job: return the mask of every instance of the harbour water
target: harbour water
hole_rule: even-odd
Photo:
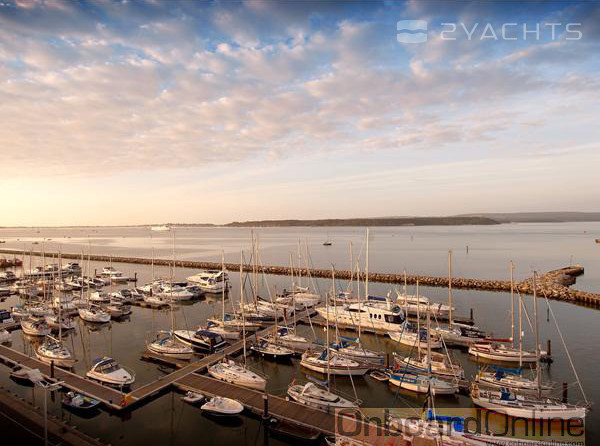
[[[454,276],[508,279],[508,261],[515,261],[517,280],[528,276],[533,269],[543,272],[577,262],[585,267],[585,274],[577,279],[576,288],[600,292],[600,246],[593,242],[600,234],[600,223],[563,223],[559,224],[518,224],[491,226],[371,228],[369,266],[371,271],[400,272],[405,268],[410,274],[447,275],[447,250],[453,249]],[[259,420],[246,416],[221,429],[222,422],[202,416],[199,410],[183,403],[177,393],[166,394],[122,417],[104,412],[89,420],[64,412],[57,398],[50,405],[51,412],[70,420],[84,431],[114,445],[153,443],[180,445],[198,443],[280,444],[280,440],[265,435]],[[0,239],[7,242],[1,246],[8,248],[85,253],[132,256],[170,258],[172,254],[172,232],[152,232],[147,228],[113,228],[0,229]],[[92,359],[108,353],[137,372],[137,386],[155,380],[169,370],[139,359],[146,343],[156,330],[169,328],[169,312],[135,307],[129,320],[111,323],[99,329],[78,321],[77,329],[67,338],[78,359],[74,371],[84,375]],[[360,255],[364,269],[364,228],[261,228],[256,231],[260,238],[261,260],[264,265],[289,265],[291,255],[294,262],[298,262],[298,247],[311,253],[309,263],[319,268],[350,269],[350,241],[355,259]],[[589,401],[600,402],[600,386],[596,378],[600,325],[600,311],[553,300],[550,304],[554,311]],[[176,259],[220,261],[222,249],[227,261],[238,262],[240,250],[250,251],[250,228],[176,228]],[[454,290],[455,313],[466,317],[473,308],[476,324],[500,337],[510,336],[510,296],[506,293]],[[347,394],[355,391],[366,407],[422,407],[423,398],[395,390],[368,377],[360,378],[336,378],[333,384]],[[552,339],[554,363],[544,369],[544,376],[555,381],[573,384],[575,380],[553,321],[547,319],[546,302],[539,300],[541,340]],[[289,364],[276,363],[250,356],[248,360],[251,366],[269,376],[267,391],[282,396],[293,379],[303,383],[307,378],[295,359]],[[221,296],[210,296],[190,304],[178,305],[175,322],[179,328],[194,328],[221,311]],[[43,396],[39,391],[19,386],[8,379],[8,369],[1,367],[0,384],[39,404]],[[262,296],[290,286],[290,277],[260,277]],[[128,276],[137,273],[140,284],[152,279],[152,268],[142,265],[114,264]],[[400,348],[389,339],[368,334],[364,339],[365,346],[390,352]],[[592,410],[587,419],[587,439],[592,444],[600,438],[598,410]],[[435,399],[437,407],[468,407],[472,404],[467,396]],[[33,342],[17,330],[13,335],[12,348],[32,354]],[[464,365],[467,378],[476,373],[477,365],[465,352],[453,349],[452,354]],[[446,302],[447,289],[423,288],[420,292],[437,302]],[[231,271],[232,289],[226,303],[227,307],[239,301],[239,277]],[[325,337],[322,328],[303,326],[299,329],[307,336]],[[370,294],[387,294],[390,285],[373,283],[369,287]],[[317,279],[313,286],[323,293],[331,287],[331,280]],[[177,268],[174,275],[181,280],[192,274],[192,270]],[[13,295],[0,304],[0,308],[9,308],[19,302]],[[569,396],[575,400],[581,398],[576,386],[570,385]],[[155,276],[167,277],[168,267],[156,267]],[[527,327],[525,345],[532,347],[533,336]],[[107,265],[91,262],[92,271]],[[322,246],[324,239],[329,239],[333,246]],[[40,265],[41,259],[33,258],[32,265]],[[525,298],[531,309],[531,297]],[[30,267],[26,256],[24,268]]]

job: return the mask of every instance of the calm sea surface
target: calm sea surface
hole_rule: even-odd
[[[514,260],[518,280],[527,276],[535,269],[541,272],[573,264],[583,264],[586,273],[577,279],[576,288],[600,293],[600,246],[593,241],[600,236],[600,223],[566,223],[562,224],[516,224],[491,226],[371,228],[369,245],[370,271],[441,275],[447,275],[447,251],[452,248],[455,276],[501,279],[509,279],[508,262]],[[62,410],[58,397],[50,405],[50,411],[71,421],[84,431],[114,445],[153,444],[187,445],[192,444],[282,444],[265,434],[259,420],[246,416],[226,425],[202,415],[199,410],[183,403],[178,394],[168,393],[123,417],[104,412],[92,419],[86,420]],[[172,258],[172,233],[151,232],[146,228],[96,228],[28,229],[0,229],[0,247],[81,253],[131,256]],[[93,359],[108,353],[137,372],[137,386],[152,381],[170,371],[140,359],[140,354],[156,330],[170,328],[169,312],[134,307],[130,320],[111,323],[99,329],[80,322],[76,330],[66,338],[78,359],[75,371],[83,375]],[[259,237],[262,265],[289,265],[290,255],[297,264],[299,244],[304,265],[307,248],[310,255],[309,263],[318,268],[350,269],[351,243],[354,262],[359,258],[363,269],[365,257],[365,230],[360,228],[261,228],[256,231]],[[550,301],[588,398],[592,402],[600,402],[600,385],[596,377],[600,362],[600,311],[555,301]],[[241,250],[250,250],[250,228],[177,228],[175,232],[175,253],[178,260],[219,260],[224,250],[226,261],[238,262]],[[510,336],[510,297],[507,293],[455,290],[453,295],[458,314],[467,316],[472,308],[477,324],[498,336]],[[333,381],[338,390],[353,394],[353,387],[366,407],[422,407],[423,399],[407,393],[399,393],[386,385],[366,377],[353,379],[339,378]],[[554,364],[544,369],[544,378],[573,384],[575,379],[554,323],[547,319],[547,304],[539,300],[541,340],[552,339]],[[278,364],[249,356],[250,366],[269,375],[268,391],[283,396],[291,380],[307,381],[296,360],[289,364]],[[177,328],[194,328],[221,310],[221,296],[208,297],[176,309]],[[41,405],[43,394],[9,381],[6,367],[0,369],[0,384]],[[260,278],[262,295],[290,286],[290,277],[265,276]],[[141,284],[152,279],[151,268],[142,265],[114,264],[127,275],[137,274]],[[600,414],[594,409],[587,418],[587,439],[594,443],[600,440]],[[390,352],[399,349],[386,337],[367,335],[363,342],[370,347]],[[33,342],[18,331],[13,333],[12,348],[32,354]],[[463,396],[435,400],[438,407],[471,407],[470,398]],[[464,352],[453,350],[451,354],[462,363],[468,377],[476,373],[477,365]],[[440,303],[447,299],[447,289],[423,288],[421,293]],[[239,302],[239,276],[230,271],[233,288],[225,306]],[[299,330],[308,336],[325,337],[322,329],[300,326]],[[370,294],[385,294],[391,286],[383,284],[370,284]],[[313,285],[323,293],[331,286],[330,280],[318,279]],[[175,278],[183,279],[195,271],[178,267]],[[0,303],[0,308],[8,308],[19,303],[17,296]],[[569,391],[570,400],[583,399],[574,384]],[[156,267],[155,276],[168,276],[168,268]],[[533,337],[528,327],[525,343],[531,348]],[[90,269],[101,269],[105,264],[91,262]],[[329,247],[321,245],[327,238],[334,244]],[[33,257],[32,266],[41,264],[41,259]],[[531,311],[531,297],[526,297],[527,303]],[[26,256],[25,268],[31,260]]]

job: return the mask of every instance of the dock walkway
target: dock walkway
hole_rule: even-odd
[[[264,406],[264,397],[268,397],[268,414],[273,417],[295,423],[303,426],[317,429],[327,435],[335,434],[335,415],[316,409],[280,397],[220,381],[213,378],[196,374],[190,374],[174,382],[175,386],[185,391],[189,390],[212,396],[221,396],[238,400],[248,409],[257,414],[263,414]]]
[[[63,369],[55,367],[53,379],[50,366],[36,359],[19,352],[6,346],[0,345],[0,361],[10,366],[19,365],[32,369],[38,369],[45,377],[64,382],[63,386],[73,391],[90,396],[99,400],[105,405],[113,409],[122,409],[123,393],[115,389],[103,385]]]

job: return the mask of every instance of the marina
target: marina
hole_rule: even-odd
[[[325,436],[335,433],[335,416],[331,413],[287,400],[283,392],[268,385],[266,392],[250,389],[228,382],[219,381],[207,374],[208,368],[222,361],[224,357],[246,362],[254,368],[259,364],[271,371],[268,375],[279,369],[285,370],[294,364],[299,365],[308,378],[314,373],[314,379],[323,380],[327,373],[327,360],[317,372],[303,366],[300,357],[306,348],[316,352],[323,348],[324,336],[329,330],[331,337],[339,330],[344,337],[360,335],[367,348],[383,351],[381,363],[365,365],[366,376],[360,368],[360,374],[350,378],[345,371],[334,380],[344,393],[358,385],[357,390],[364,386],[363,381],[374,382],[381,380],[382,390],[388,387],[391,396],[399,392],[427,391],[422,377],[425,369],[402,368],[389,372],[397,365],[392,355],[400,346],[391,347],[393,342],[388,336],[388,328],[377,328],[368,322],[358,326],[355,322],[347,323],[328,321],[312,309],[311,313],[281,314],[276,325],[273,320],[262,322],[260,330],[247,334],[245,345],[243,340],[231,340],[223,350],[201,355],[196,353],[191,360],[167,357],[148,350],[140,351],[138,346],[136,355],[141,364],[147,364],[146,369],[150,371],[152,367],[167,368],[157,379],[149,379],[148,372],[140,382],[136,381],[130,390],[111,388],[82,377],[76,370],[70,371],[47,365],[29,355],[8,346],[0,346],[0,357],[7,366],[19,364],[30,369],[39,369],[49,381],[62,381],[62,387],[98,400],[109,413],[135,413],[158,404],[174,392],[194,392],[209,397],[223,397],[241,402],[248,413],[260,419],[264,417],[276,419]],[[270,337],[279,326],[296,327],[296,333],[312,340],[306,347],[293,349],[293,359],[280,360],[268,359],[253,351],[251,347],[263,339],[278,339]],[[232,311],[233,299],[239,291],[238,279],[232,268],[229,273],[232,289],[228,292],[215,293],[189,302],[180,301],[173,308],[173,315],[180,321],[186,321],[194,306],[210,304],[215,312]],[[465,378],[460,378],[453,384],[446,385],[441,381],[434,381],[439,388],[438,398],[466,398],[471,390],[469,377],[473,369],[463,360],[468,358],[467,351],[455,348],[452,356],[454,361],[460,360],[465,370]],[[142,299],[130,302],[136,309],[131,317],[136,318],[145,314],[152,322],[158,317],[166,322],[171,312],[169,302],[159,305],[149,305]],[[470,300],[469,307],[453,310],[452,322],[468,327],[475,324],[482,326],[479,317],[481,310],[477,300]],[[261,277],[260,282],[273,280],[280,284],[286,277],[273,274],[266,274],[249,263],[241,268],[248,286],[246,299],[252,300],[254,292],[254,273]],[[331,283],[331,279],[315,277],[309,280],[315,269],[293,272],[294,276],[299,277],[300,272],[308,280],[318,281],[321,289]],[[150,278],[148,274],[158,272],[142,268],[135,271],[127,270],[127,274],[136,275],[142,284]],[[378,276],[369,274],[369,287],[377,293],[391,285],[373,279]],[[180,267],[177,260],[176,274],[177,278],[188,276],[194,268]],[[90,327],[89,335],[93,336],[96,331],[104,331],[116,322]],[[442,389],[457,389],[459,396],[444,396]],[[445,353],[437,351],[435,357],[439,364],[445,364]],[[92,269],[101,270],[102,263],[86,259]],[[425,317],[427,305],[422,307],[421,329],[426,328]],[[109,285],[116,289],[127,290],[132,284]],[[438,314],[435,324],[448,322],[448,318]],[[13,328],[13,339],[21,326],[14,322],[9,328]],[[68,338],[78,333],[80,329],[75,323],[75,331],[68,329]],[[116,323],[115,328],[135,323],[127,320]],[[418,320],[414,314],[406,319],[416,326]],[[421,291],[430,296],[434,288],[422,287]],[[340,303],[329,303],[329,311],[334,311]],[[43,257],[32,255],[33,263],[40,262]],[[127,263],[116,262],[113,257],[112,262],[124,268]],[[164,278],[165,265],[155,265],[155,268],[162,268]],[[376,301],[378,305],[384,305],[386,300]],[[126,365],[131,363],[131,358],[123,360]],[[405,354],[410,355],[412,348],[408,347]],[[440,303],[440,296],[431,300]],[[390,387],[385,384],[389,376]],[[339,279],[344,283],[352,283],[347,280]],[[239,264],[232,264],[240,270]],[[251,305],[243,307],[252,310]],[[338,270],[334,273],[337,281]],[[212,320],[219,321],[218,315]],[[28,264],[29,253],[25,257]],[[528,283],[526,278],[521,284]],[[202,318],[198,321],[202,327]],[[454,290],[455,294],[462,291]],[[124,291],[123,296],[129,295]],[[575,270],[582,271],[582,267]]]

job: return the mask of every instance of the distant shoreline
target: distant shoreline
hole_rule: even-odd
[[[495,225],[509,223],[557,223],[580,222],[600,222],[600,212],[519,212],[515,213],[494,213],[466,214],[450,216],[426,217],[398,217],[394,216],[336,219],[279,219],[236,221],[224,224],[202,223],[155,223],[131,225],[76,225],[54,226],[0,226],[1,229],[81,228],[131,228],[159,226],[168,226],[184,228],[189,227],[286,227],[358,227],[425,226],[456,226]]]

